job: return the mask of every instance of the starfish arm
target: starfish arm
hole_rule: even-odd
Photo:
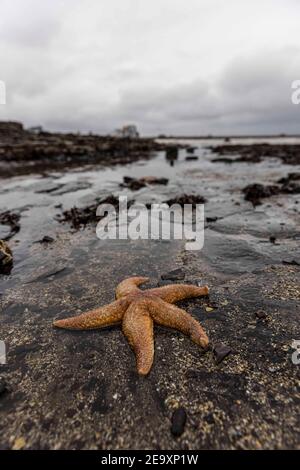
[[[171,305],[159,299],[151,301],[151,305],[150,314],[155,322],[163,326],[170,327],[178,330],[190,337],[194,342],[202,347],[202,348],[207,349],[209,342],[208,336],[206,334],[200,323],[184,310],[177,307],[178,306]]]
[[[148,310],[148,303],[146,300],[142,300],[131,303],[123,318],[123,332],[136,355],[137,368],[139,375],[146,375],[149,373],[153,363],[154,353],[153,322]]]
[[[118,299],[127,295],[139,292],[140,290],[138,286],[149,281],[149,277],[132,277],[127,279],[126,279],[120,283],[118,285],[116,289],[116,298]]]
[[[148,292],[157,296],[166,302],[170,303],[174,303],[181,300],[194,297],[199,297],[208,295],[209,291],[208,286],[198,287],[199,286],[180,284],[173,284],[157,288],[146,290]]]
[[[52,324],[56,327],[67,329],[78,330],[91,329],[95,329],[108,326],[113,325],[120,322],[129,304],[129,302],[125,299],[121,299],[123,300],[118,300],[110,304],[104,306],[76,316],[56,321]]]

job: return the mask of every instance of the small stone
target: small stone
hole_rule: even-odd
[[[256,317],[260,319],[265,319],[267,316],[265,312],[261,310],[257,310],[259,311],[255,312]]]
[[[289,265],[299,266],[300,264],[300,263],[295,260],[284,260],[283,259],[282,264]]]
[[[26,444],[25,439],[22,437],[20,437],[16,439],[13,445],[12,450],[20,450],[24,448]]]
[[[213,351],[215,358],[216,364],[218,364],[222,362],[231,352],[231,348],[228,346],[221,343],[219,343],[214,346]]]
[[[54,242],[54,238],[53,238],[48,235],[46,235],[42,238],[41,243],[50,243]]]
[[[43,243],[50,243],[54,242],[54,238],[53,238],[50,236],[46,235],[38,242]]]
[[[173,436],[178,437],[182,435],[183,434],[186,422],[187,416],[185,409],[182,406],[174,411],[171,422],[172,422],[171,428],[171,432]]]
[[[180,268],[178,268],[168,273],[164,274],[161,275],[161,279],[164,280],[171,280],[175,281],[178,280],[182,280],[185,278],[185,274],[183,270]]]
[[[206,312],[211,312],[215,309],[213,308],[208,306],[205,308]]]
[[[191,161],[198,160],[198,156],[186,156],[185,159],[187,161]]]

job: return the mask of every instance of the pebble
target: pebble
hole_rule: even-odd
[[[20,437],[16,439],[13,445],[12,450],[20,450],[24,448],[26,443],[24,438],[22,437]]]
[[[265,312],[261,310],[257,310],[259,311],[255,312],[256,317],[260,319],[265,319],[267,316]]]
[[[207,306],[208,307],[205,307],[206,312],[211,312],[215,309],[212,307]]]
[[[221,343],[217,343],[219,344],[214,345],[213,351],[215,358],[216,364],[218,364],[220,363],[232,352],[230,347]]]
[[[40,243],[50,243],[54,242],[54,238],[50,236],[46,235],[43,238],[37,242]]]
[[[187,415],[185,410],[182,406],[174,411],[171,421],[172,423],[171,428],[171,432],[173,436],[178,437],[182,435],[184,431],[187,417]]]

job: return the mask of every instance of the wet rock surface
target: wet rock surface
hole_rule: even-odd
[[[279,158],[284,164],[293,165],[300,165],[300,144],[283,144],[257,143],[252,145],[242,144],[219,145],[210,147],[211,151],[223,156],[229,155],[230,157],[234,156],[236,158],[217,158],[213,160],[214,162],[235,163],[245,162],[248,163],[259,163],[266,158]]]
[[[245,162],[233,165],[212,162],[214,155],[204,148],[205,143],[190,143],[197,146],[198,161],[185,162],[186,150],[179,151],[174,167],[163,153],[140,165],[73,172],[43,177],[42,183],[65,184],[84,177],[92,187],[60,195],[34,192],[42,178],[13,178],[1,184],[1,212],[8,210],[20,214],[20,230],[9,241],[14,254],[14,265],[11,274],[0,278],[0,337],[7,345],[7,365],[0,365],[0,447],[11,449],[126,449],[130,448],[167,449],[294,449],[300,447],[297,419],[299,397],[299,367],[292,362],[292,340],[300,338],[299,315],[300,292],[299,223],[298,195],[283,193],[263,199],[258,208],[245,200],[242,190],[247,184],[282,185],[278,181],[291,173],[289,166],[267,159],[255,164]],[[210,286],[209,298],[192,299],[178,304],[199,320],[209,335],[212,347],[205,353],[185,335],[156,326],[154,364],[148,378],[137,377],[134,356],[119,328],[76,332],[52,329],[52,320],[78,314],[114,300],[114,288],[119,281],[133,275],[151,276],[150,287],[161,283],[184,282]],[[77,230],[56,220],[58,212],[87,207],[111,195],[131,194],[130,189],[119,186],[128,173],[135,178],[152,175],[169,178],[169,184],[144,188],[133,197],[142,202],[165,201],[184,194],[199,194],[206,199],[205,214],[210,223],[205,232],[205,242],[202,251],[191,252],[184,249],[184,243],[165,240],[98,240],[93,223],[84,224]],[[172,415],[181,407],[188,416],[182,434],[176,437],[171,433]],[[217,364],[213,347],[221,343],[233,351]],[[176,270],[184,274],[184,280],[162,280],[160,276]],[[54,239],[51,243],[34,243],[47,235]],[[270,242],[271,235],[277,239],[275,243]]]

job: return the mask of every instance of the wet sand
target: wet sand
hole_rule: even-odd
[[[257,163],[240,161],[230,165],[212,161],[217,157],[208,147],[211,141],[188,141],[199,160],[185,160],[190,153],[181,148],[177,160],[167,160],[163,150],[149,159],[111,167],[88,167],[53,173],[43,177],[33,175],[2,180],[0,190],[0,212],[7,210],[20,215],[20,230],[8,241],[14,253],[14,266],[11,274],[0,278],[1,336],[8,348],[8,364],[0,367],[1,448],[68,449],[203,449],[299,448],[297,418],[299,398],[299,366],[292,364],[292,340],[300,338],[299,315],[300,290],[299,285],[299,194],[279,194],[262,200],[257,208],[244,199],[243,188],[252,183],[271,184],[300,169],[299,165],[290,165],[277,158],[267,158]],[[137,376],[134,357],[119,327],[89,332],[71,332],[52,329],[52,320],[81,312],[113,300],[115,285],[124,278],[135,274],[151,276],[151,287],[162,283],[161,275],[180,267],[185,281],[207,283],[211,290],[210,297],[180,303],[202,323],[209,335],[213,347],[221,343],[230,349],[230,354],[217,364],[212,349],[205,354],[185,336],[167,329],[155,327],[155,361],[149,377],[143,378]],[[111,194],[125,194],[136,201],[148,203],[168,200],[182,194],[194,194],[205,198],[206,227],[204,249],[198,252],[188,252],[180,241],[99,241],[93,225],[75,231],[68,223],[59,223],[58,216],[74,206],[83,207]],[[168,185],[147,186],[135,191],[120,186],[126,174],[132,177],[155,176],[169,178]],[[184,407],[188,415],[184,433],[176,439],[171,433],[171,416],[176,407]],[[0,239],[7,235],[10,228],[0,224]],[[36,243],[45,236],[53,238],[53,243]]]

